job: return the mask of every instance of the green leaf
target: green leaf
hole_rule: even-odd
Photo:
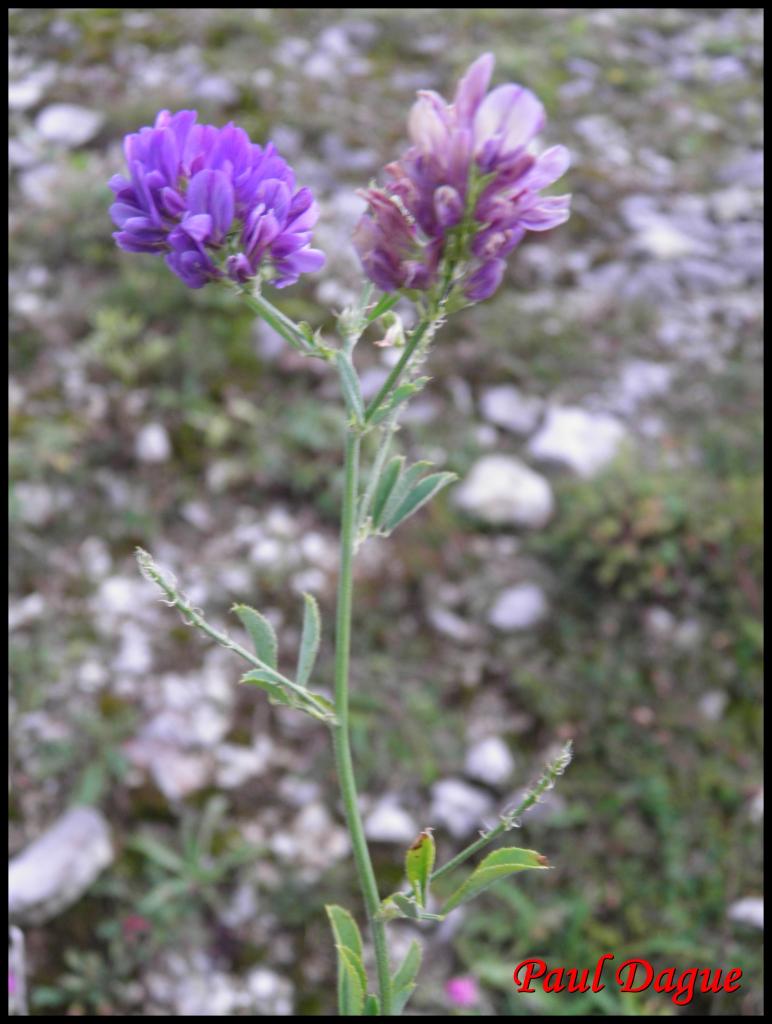
[[[380,1001],[377,995],[369,994],[366,998],[363,1015],[380,1015]]]
[[[422,907],[426,906],[428,899],[430,877],[434,866],[436,851],[435,843],[431,831],[423,830],[406,853],[405,864],[407,877],[415,895],[416,902]]]
[[[238,616],[249,635],[255,648],[258,658],[270,668],[276,669],[278,662],[278,644],[276,635],[272,625],[263,615],[247,605],[234,605],[232,610]]]
[[[391,459],[382,472],[377,484],[373,499],[372,515],[373,524],[378,526],[385,506],[403,470],[405,458],[402,454]]]
[[[413,487],[389,517],[384,520],[384,529],[390,532],[403,521],[418,510],[443,488],[457,479],[457,474],[449,472],[439,472],[426,477]]]
[[[383,523],[390,520],[407,495],[420,478],[422,473],[433,464],[423,460],[413,464],[401,474],[386,503],[380,518]]]
[[[313,717],[328,724],[334,724],[336,720],[335,707],[333,703],[319,694],[301,687],[293,688],[297,685],[265,669],[255,669],[241,677],[241,682],[255,685],[267,692],[271,703],[292,707],[304,711]]]
[[[128,845],[135,850],[165,869],[175,874],[184,874],[187,870],[186,862],[180,855],[149,836],[140,835],[129,840]]]
[[[415,980],[419,971],[422,957],[422,948],[417,941],[413,940],[403,961],[392,979],[393,999],[393,1015],[400,1015],[415,988]]]
[[[282,684],[277,682],[269,675],[261,670],[253,670],[241,676],[241,682],[258,686],[268,694],[271,703],[287,706],[291,706],[293,702],[289,694]]]
[[[304,616],[296,676],[296,682],[301,686],[306,686],[314,666],[320,644],[321,628],[321,623],[318,605],[314,597],[308,593],[304,593]]]
[[[190,896],[192,885],[188,879],[172,878],[155,887],[144,897],[140,901],[138,905],[139,912],[143,914],[151,914],[166,908],[168,904],[179,897]]]
[[[361,392],[359,380],[350,358],[346,353],[339,351],[335,354],[346,407],[349,413],[358,425],[363,425],[365,411],[363,398]]]
[[[339,983],[338,987],[339,1007],[342,1016],[362,1016],[364,1012],[364,1003],[367,985],[366,975],[361,959],[346,947],[336,946],[338,957]]]
[[[336,944],[350,949],[361,958],[362,954],[362,939],[358,926],[352,916],[346,909],[336,905],[326,905],[326,910],[335,938]]]
[[[348,911],[338,905],[327,905],[326,910],[334,935],[338,958],[338,993],[340,1015],[359,1016],[363,1015],[367,981],[362,959],[362,941],[358,926]]]
[[[302,707],[308,714],[328,724],[337,724],[337,719],[334,703],[316,692],[308,691],[309,698],[313,698],[313,703],[309,702]]]
[[[546,869],[548,865],[544,856],[535,851],[516,848],[501,848],[487,855],[462,886],[449,898],[443,909],[444,914],[477,895],[498,880],[518,871],[530,869]]]

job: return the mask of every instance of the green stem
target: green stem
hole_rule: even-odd
[[[372,467],[366,490],[360,506],[358,515],[357,532],[361,541],[362,532],[371,508],[378,483],[387,458],[393,436],[397,429],[397,420],[401,409],[397,408],[390,413],[381,427],[381,437],[375,458]]]
[[[263,296],[242,292],[247,305],[293,347],[305,353],[312,353],[313,349],[305,338],[297,329],[293,322]]]
[[[401,299],[401,294],[398,292],[384,294],[376,305],[365,318],[368,325],[393,307]]]
[[[344,489],[343,495],[340,549],[340,567],[336,621],[335,682],[335,703],[337,723],[333,728],[335,758],[348,829],[350,834],[355,862],[374,945],[382,1015],[392,1015],[391,981],[385,927],[377,918],[380,905],[380,897],[359,811],[349,736],[349,698],[348,689],[353,581],[353,567],[360,446],[360,437],[350,430],[346,437]]]
[[[433,316],[427,316],[418,326],[407,343],[401,357],[392,369],[383,385],[368,407],[365,414],[365,423],[369,423],[376,412],[400,378],[404,370],[433,320]]]
[[[500,822],[499,824],[479,838],[441,867],[434,871],[431,876],[431,881],[434,881],[446,873],[463,863],[475,853],[486,846],[507,830],[507,826],[504,822]]]

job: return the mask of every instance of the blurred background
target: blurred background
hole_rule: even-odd
[[[401,884],[404,848],[423,826],[434,825],[442,861],[463,847],[537,776],[546,758],[573,737],[576,757],[562,781],[508,838],[546,854],[555,870],[503,883],[440,925],[420,928],[426,962],[412,1013],[484,1015],[761,1013],[760,697],[761,621],[762,14],[760,9],[373,9],[12,9],[10,14],[11,324],[11,666],[10,855],[27,852],[10,890],[18,924],[8,984],[13,1008],[29,999],[30,1012],[84,1015],[334,1015],[334,958],[323,906],[336,901],[361,914],[325,728],[237,686],[241,664],[192,633],[135,572],[134,546],[149,548],[217,624],[242,600],[269,614],[288,654],[298,641],[302,589],[318,596],[326,628],[317,685],[331,679],[341,425],[336,381],[326,366],[299,358],[225,292],[189,292],[157,259],[120,253],[112,243],[107,179],[123,169],[121,140],[164,109],[197,108],[203,121],[240,123],[256,142],[271,139],[323,206],[315,243],[329,254],[329,269],[276,297],[288,314],[325,328],[360,286],[349,234],[364,204],[355,194],[406,146],[405,117],[419,87],[451,93],[466,64],[488,49],[497,55],[496,82],[521,81],[543,98],[549,116],[543,142],[568,145],[575,164],[556,190],[574,193],[569,225],[523,243],[496,298],[454,317],[436,342],[428,368],[434,379],[412,406],[398,439],[403,449],[463,478],[387,541],[368,541],[358,562],[353,661],[353,742],[365,814],[383,894]],[[743,968],[739,994],[700,996],[680,1010],[663,994],[516,995],[510,973],[527,956],[581,969],[608,951],[665,966]],[[385,354],[364,340],[356,356],[370,394],[385,378]],[[397,952],[420,930],[400,922],[391,927]]]

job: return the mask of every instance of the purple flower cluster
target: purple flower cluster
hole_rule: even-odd
[[[389,180],[384,188],[373,187],[361,193],[370,205],[354,231],[354,243],[366,273],[381,290],[433,289],[451,263],[456,275],[463,271],[462,286],[466,298],[475,301],[489,297],[501,283],[506,257],[529,231],[546,231],[566,221],[569,215],[570,196],[543,197],[539,192],[562,176],[570,163],[567,148],[557,145],[536,156],[528,147],[544,125],[544,108],[528,89],[514,84],[501,85],[486,93],[495,63],[492,54],[485,54],[473,63],[459,83],[452,105],[434,91],[422,91],[409,116],[408,127],[412,145],[400,160],[385,167]]]
[[[272,284],[279,289],[296,282],[301,273],[319,270],[326,260],[322,252],[309,247],[311,230],[319,215],[310,188],[296,189],[294,174],[270,142],[264,148],[251,142],[244,130],[230,123],[221,129],[197,123],[196,111],[159,112],[153,128],[146,127],[126,137],[123,144],[130,177],[115,175],[109,184],[116,197],[109,211],[118,230],[113,236],[120,248],[132,252],[163,254],[168,265],[189,288],[197,288],[226,275],[240,284],[255,276],[266,264],[272,268]]]

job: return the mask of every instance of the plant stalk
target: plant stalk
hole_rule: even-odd
[[[337,772],[359,881],[364,900],[374,946],[382,1015],[392,1015],[391,977],[384,923],[376,918],[380,907],[380,898],[358,804],[349,735],[349,673],[353,580],[352,573],[357,524],[357,498],[360,450],[360,437],[349,429],[346,437],[344,489],[343,493],[340,546],[340,565],[336,619],[335,681],[335,703],[337,723],[332,729]]]

